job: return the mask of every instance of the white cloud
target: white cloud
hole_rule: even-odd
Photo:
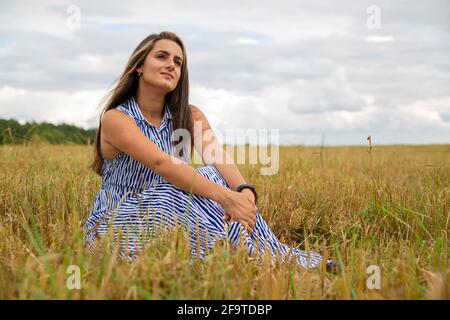
[[[325,79],[321,79],[316,81],[312,80],[299,80],[295,82],[293,95],[289,102],[289,107],[293,112],[300,113],[319,113],[333,110],[337,111],[346,110],[356,110],[363,109],[366,105],[362,94],[357,92],[350,83],[347,78],[346,72],[345,68],[338,67]],[[340,113],[344,115],[348,113]]]
[[[85,52],[78,55],[72,60],[68,69],[70,71],[75,72],[83,70],[88,70],[92,74],[114,74],[118,75],[122,70],[124,62],[124,58],[122,54],[113,53],[108,55],[104,54],[100,54]]]
[[[88,128],[97,125],[99,110],[98,105],[105,92],[98,90],[68,91],[34,91],[6,86],[0,87],[0,113],[3,118],[18,118],[22,120],[30,121],[74,124],[81,127]]]
[[[387,127],[392,130],[408,131],[423,130],[446,130],[450,134],[450,95],[449,97],[435,98],[424,100],[416,101],[410,104],[397,106],[393,111],[394,117],[388,123]]]
[[[255,45],[261,43],[256,39],[255,39],[247,37],[238,37],[238,38],[232,41],[231,44],[238,45]]]
[[[7,30],[37,32],[46,34],[50,36],[66,40],[75,39],[76,35],[66,24],[70,15],[67,12],[67,8],[72,4],[68,1],[47,0],[45,4],[40,2],[29,1],[19,2],[15,2],[6,3],[1,6],[0,15],[1,26],[0,30]]]
[[[38,4],[21,2],[1,2],[0,8],[0,117],[40,121],[69,122],[85,127],[96,126],[97,106],[106,89],[117,79],[134,47],[149,33],[165,30],[174,30],[182,37],[188,50],[191,91],[191,103],[199,105],[207,114],[213,126],[220,130],[231,128],[278,128],[287,141],[320,143],[322,132],[326,133],[329,141],[340,143],[361,141],[366,132],[377,132],[383,142],[415,141],[427,135],[427,141],[450,141],[449,115],[450,51],[450,23],[446,14],[449,4],[445,1],[404,3],[381,0],[377,3],[381,10],[381,30],[369,30],[366,23],[368,16],[366,10],[371,1],[287,1],[254,0],[242,2],[232,1],[217,3],[204,0],[189,2],[179,0],[162,2],[138,1],[128,4],[110,0],[107,4],[81,0],[76,2],[47,0]],[[67,8],[72,4],[78,5],[81,11],[81,30],[71,30],[67,26],[68,17]],[[331,134],[342,139],[329,140]]]
[[[392,42],[394,41],[394,37],[389,35],[387,36],[367,36],[363,39],[367,42],[372,43],[379,43]]]
[[[0,47],[0,58],[3,58],[11,55],[16,49],[17,51],[17,44],[15,43],[9,43],[3,47]]]

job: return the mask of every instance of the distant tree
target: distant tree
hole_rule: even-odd
[[[38,138],[51,144],[89,144],[94,141],[96,133],[96,129],[91,129],[87,130],[71,125],[66,124],[56,125],[44,122],[42,123],[28,122],[22,125],[17,121],[13,119],[0,119],[0,144],[22,144],[28,142],[32,139]]]

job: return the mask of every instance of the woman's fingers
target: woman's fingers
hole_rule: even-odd
[[[253,225],[256,226],[257,220],[256,216],[254,217],[252,217]]]
[[[255,221],[251,218],[250,218],[247,223],[252,229],[256,226],[256,221]]]
[[[247,232],[252,233],[257,221],[257,210],[256,206],[253,201],[253,197],[250,195],[236,192],[235,194],[234,202],[230,202],[225,208],[225,212],[224,221],[237,221],[242,224]],[[248,202],[245,202],[244,198],[246,198]]]
[[[253,227],[250,227],[252,226],[247,223],[248,222],[243,221],[242,224],[244,227],[244,228],[247,232],[247,233],[251,234],[253,231]]]
[[[244,216],[240,218],[242,219],[237,220],[244,228],[249,234],[251,234],[256,225],[257,222],[256,217],[250,216]],[[234,220],[230,215],[226,213],[224,219],[225,221],[229,221],[231,222]]]
[[[255,206],[255,210],[251,213],[253,213],[250,218],[251,218],[252,221],[255,225],[257,221],[257,219],[256,214],[257,216],[256,208]]]

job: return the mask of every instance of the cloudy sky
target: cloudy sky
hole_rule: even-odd
[[[375,144],[412,143],[450,143],[450,0],[408,1],[393,0],[349,1],[264,1],[113,1],[1,1],[0,5],[0,118],[14,118],[23,121],[46,121],[56,123],[70,123],[87,128],[97,126],[100,100],[120,74],[130,54],[140,41],[149,34],[167,30],[176,32],[185,42],[189,62],[190,84],[190,101],[204,111],[216,132],[223,133],[241,129],[278,129],[281,144],[319,145],[324,140],[325,145],[366,144],[367,135],[371,135]]]

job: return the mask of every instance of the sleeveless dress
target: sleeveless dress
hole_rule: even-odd
[[[257,222],[253,231],[249,236],[243,226],[236,221],[224,221],[224,209],[215,201],[182,190],[168,182],[160,176],[123,152],[112,160],[105,159],[102,168],[102,185],[97,195],[91,212],[84,225],[84,241],[88,249],[92,250],[92,246],[98,236],[107,233],[109,228],[114,228],[114,234],[126,234],[128,237],[121,237],[121,255],[133,260],[149,233],[154,236],[154,230],[159,226],[171,227],[182,226],[188,232],[191,255],[203,259],[216,242],[221,240],[230,241],[233,246],[237,246],[242,240],[251,255],[257,252],[263,255],[267,252],[288,260],[294,259],[303,268],[316,268],[323,259],[319,253],[307,252],[280,242],[257,210]],[[167,154],[174,155],[172,139],[172,116],[166,104],[164,108],[164,115],[159,128],[148,122],[141,112],[136,101],[133,97],[116,108],[132,118],[145,135]],[[195,169],[198,173],[216,183],[229,188],[219,171],[212,164]],[[189,163],[185,156],[182,160]]]

